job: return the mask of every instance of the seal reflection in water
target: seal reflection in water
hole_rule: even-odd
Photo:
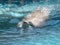
[[[22,27],[24,29],[28,29],[30,26],[35,27],[42,27],[46,21],[47,20],[48,20],[50,12],[49,8],[47,7],[41,7],[43,8],[38,7],[35,11],[30,14],[26,16],[25,17],[21,22],[19,22],[17,26],[20,28]]]

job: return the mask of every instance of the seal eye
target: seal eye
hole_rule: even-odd
[[[33,27],[35,26],[30,22],[29,21],[29,25]]]
[[[23,22],[22,28],[25,29],[27,29],[29,26],[30,25],[26,22]]]

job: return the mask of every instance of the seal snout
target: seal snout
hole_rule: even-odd
[[[29,24],[27,22],[23,21],[24,22],[19,22],[17,26],[18,29],[23,28],[23,29],[27,29],[29,26]]]
[[[34,26],[31,22],[28,22],[28,23],[24,21],[19,23],[17,28],[20,29],[20,28],[27,29],[31,26],[31,27],[35,27]]]

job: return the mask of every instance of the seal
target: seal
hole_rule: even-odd
[[[24,19],[20,22],[19,22],[17,26],[20,28],[21,28],[21,27],[25,29],[29,27],[29,26],[36,27],[42,27],[47,20],[49,19],[49,15],[51,11],[50,11],[48,7],[41,7],[43,8],[39,7],[35,10],[35,11],[30,14],[29,14],[23,18]]]

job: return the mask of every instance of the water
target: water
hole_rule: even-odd
[[[18,6],[14,4],[10,5],[6,4],[4,5],[0,4],[0,45],[60,45],[60,4],[44,4],[46,5],[41,4],[40,6],[39,2],[37,5],[37,3],[35,4],[30,4],[22,6]],[[45,26],[41,28],[35,28],[37,29],[31,28],[30,28],[28,32],[25,33],[21,31],[22,29],[21,30],[17,30],[17,26],[18,22],[22,20],[22,18],[25,18],[23,17],[35,10],[38,6],[42,7],[46,7],[45,6],[52,10],[50,15],[50,19],[46,22]],[[21,33],[23,34],[20,34]]]

